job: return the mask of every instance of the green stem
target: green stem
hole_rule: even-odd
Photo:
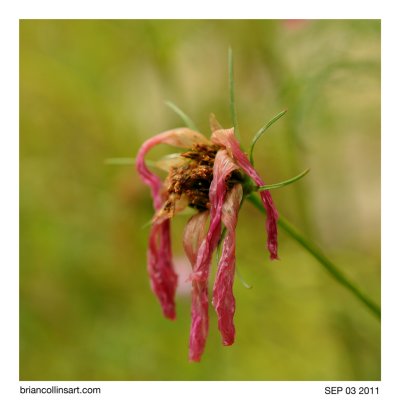
[[[267,129],[271,126],[284,115],[286,114],[287,110],[284,110],[275,116],[256,133],[252,141],[249,152],[249,159],[252,165],[254,166],[254,162],[253,153],[255,145],[259,139],[263,136]]]
[[[330,261],[316,245],[306,238],[292,225],[287,221],[284,217],[280,216],[278,222],[279,227],[283,229],[316,259],[338,283],[345,287],[365,305],[377,318],[381,319],[381,312],[380,307],[371,300],[354,284],[348,279],[332,261]],[[259,198],[252,192],[247,198],[253,205],[261,211],[265,212],[264,206]]]
[[[288,185],[297,181],[306,175],[310,170],[311,169],[307,169],[298,175],[287,180],[273,184],[260,186],[256,188],[257,191],[261,191],[268,190],[277,189]]]

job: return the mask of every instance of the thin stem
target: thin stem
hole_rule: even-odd
[[[332,261],[330,261],[316,245],[306,238],[292,225],[283,217],[279,216],[278,225],[284,230],[314,257],[338,283],[345,287],[363,303],[377,318],[381,319],[381,311],[379,306],[377,305],[370,299],[354,284],[348,279]],[[252,192],[247,198],[253,205],[261,211],[265,212],[264,206],[259,198]]]
[[[288,185],[297,181],[306,175],[310,170],[311,169],[307,169],[298,175],[289,179],[278,183],[267,185],[257,187],[256,191],[262,191],[266,190],[277,189]]]
[[[240,136],[237,117],[235,104],[234,83],[233,59],[233,57],[232,49],[230,48],[229,47],[228,53],[228,59],[229,85],[230,109],[231,117],[234,128],[234,133],[240,143]]]
[[[275,116],[257,132],[254,137],[251,144],[249,154],[251,164],[254,165],[254,160],[253,155],[254,147],[256,143],[263,135],[270,126],[271,126],[284,115],[286,114],[287,110],[283,110],[283,111],[279,113]]]

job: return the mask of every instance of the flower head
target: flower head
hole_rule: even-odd
[[[235,232],[239,211],[243,198],[254,185],[263,186],[263,181],[241,149],[232,129],[223,129],[213,116],[210,121],[212,133],[210,140],[199,133],[187,128],[180,128],[164,132],[149,139],[141,147],[136,158],[136,166],[142,181],[151,188],[155,213],[151,227],[148,250],[148,270],[152,288],[160,302],[165,316],[171,319],[175,319],[175,304],[174,300],[177,283],[177,276],[173,269],[172,262],[170,231],[170,219],[177,213],[188,206],[198,211],[188,221],[183,236],[183,244],[185,252],[192,266],[192,319],[190,335],[189,358],[193,361],[199,361],[204,350],[208,331],[208,279],[213,252],[222,240],[222,250],[212,296],[214,306],[218,319],[218,325],[224,345],[230,345],[234,343],[235,331],[233,320],[235,309],[235,300],[232,292],[235,268]],[[182,147],[185,151],[159,164],[162,168],[167,169],[168,175],[164,182],[147,168],[144,158],[147,152],[154,146],[161,143]],[[260,193],[267,215],[266,223],[267,237],[267,246],[271,259],[277,259],[277,223],[278,215],[269,191],[265,190]]]

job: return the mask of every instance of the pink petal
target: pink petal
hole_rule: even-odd
[[[208,295],[207,282],[193,281],[192,284],[192,308],[191,315],[192,317],[190,333],[189,354],[189,360],[197,362],[201,360],[201,357],[204,351],[209,326],[208,309]]]
[[[216,155],[213,170],[213,179],[209,191],[209,195],[211,207],[210,212],[210,224],[207,235],[199,246],[196,259],[191,277],[193,290],[192,293],[192,319],[190,339],[190,350],[189,357],[191,361],[200,361],[202,353],[203,353],[208,332],[208,277],[212,254],[216,247],[220,238],[222,209],[227,189],[226,182],[227,177],[238,167],[228,155],[225,150],[219,150]]]
[[[177,276],[173,270],[170,234],[170,222],[168,219],[157,224],[153,224],[150,233],[148,249],[148,270],[152,289],[158,298],[163,310],[164,315],[168,318],[175,319],[175,304],[174,300],[177,283]],[[151,138],[144,143],[139,150],[136,160],[136,167],[142,181],[150,187],[153,199],[153,205],[156,212],[160,209],[166,199],[162,189],[162,182],[159,177],[152,173],[147,167],[144,160],[145,156],[150,149],[156,145],[162,143],[180,147],[185,147],[190,148],[192,145],[200,143],[209,143],[208,139],[198,133],[186,128],[181,128],[161,133]]]
[[[164,316],[170,319],[175,319],[175,303],[174,299],[177,283],[177,276],[173,269],[170,236],[170,221],[167,220],[162,223],[152,225],[149,238],[148,250],[147,254],[148,258],[148,271],[152,289],[158,298],[163,310]]]
[[[213,295],[213,305],[217,313],[218,319],[218,326],[222,336],[224,345],[232,345],[235,337],[235,329],[233,321],[233,317],[235,312],[235,299],[233,295],[233,285],[235,269],[235,231],[238,215],[243,193],[241,184],[237,184],[229,193],[223,207],[222,214],[222,220],[227,230],[226,236],[223,243],[222,255],[218,264],[218,270],[214,286]]]
[[[200,361],[200,357],[204,349],[206,339],[208,331],[208,305],[207,290],[203,290],[204,283],[192,281],[192,323],[190,339],[190,353],[189,358],[193,361]],[[188,258],[194,269],[200,245],[205,238],[206,234],[206,224],[209,213],[207,210],[206,212],[199,213],[190,218],[185,228],[183,236],[183,242],[185,251]]]
[[[257,185],[261,186],[265,185],[264,181],[253,167],[244,152],[240,148],[240,146],[234,134],[234,128],[214,131],[211,137],[212,142],[225,147],[241,168],[255,181]],[[268,234],[267,246],[270,253],[270,259],[278,259],[277,250],[277,229],[278,213],[276,208],[274,205],[270,192],[268,190],[260,192],[260,195],[267,213],[266,229]]]

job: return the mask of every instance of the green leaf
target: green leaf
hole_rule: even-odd
[[[284,115],[287,111],[286,109],[275,116],[257,132],[254,137],[251,144],[249,153],[250,155],[250,161],[253,166],[254,164],[253,153],[254,147],[256,143],[262,136],[271,125],[272,125]]]
[[[235,104],[234,83],[233,59],[233,55],[231,47],[229,47],[228,52],[228,61],[229,83],[229,89],[230,105],[230,109],[231,117],[234,128],[234,132],[238,140],[240,141],[240,136],[237,117]]]
[[[277,183],[269,185],[259,186],[257,189],[257,191],[261,191],[275,189],[280,188],[287,185],[291,184],[305,176],[310,170],[311,169],[307,169],[298,175],[287,180]]]
[[[178,115],[179,115],[187,127],[193,130],[198,131],[198,129],[192,119],[186,114],[177,106],[172,102],[170,101],[165,101],[165,104],[170,108]]]

